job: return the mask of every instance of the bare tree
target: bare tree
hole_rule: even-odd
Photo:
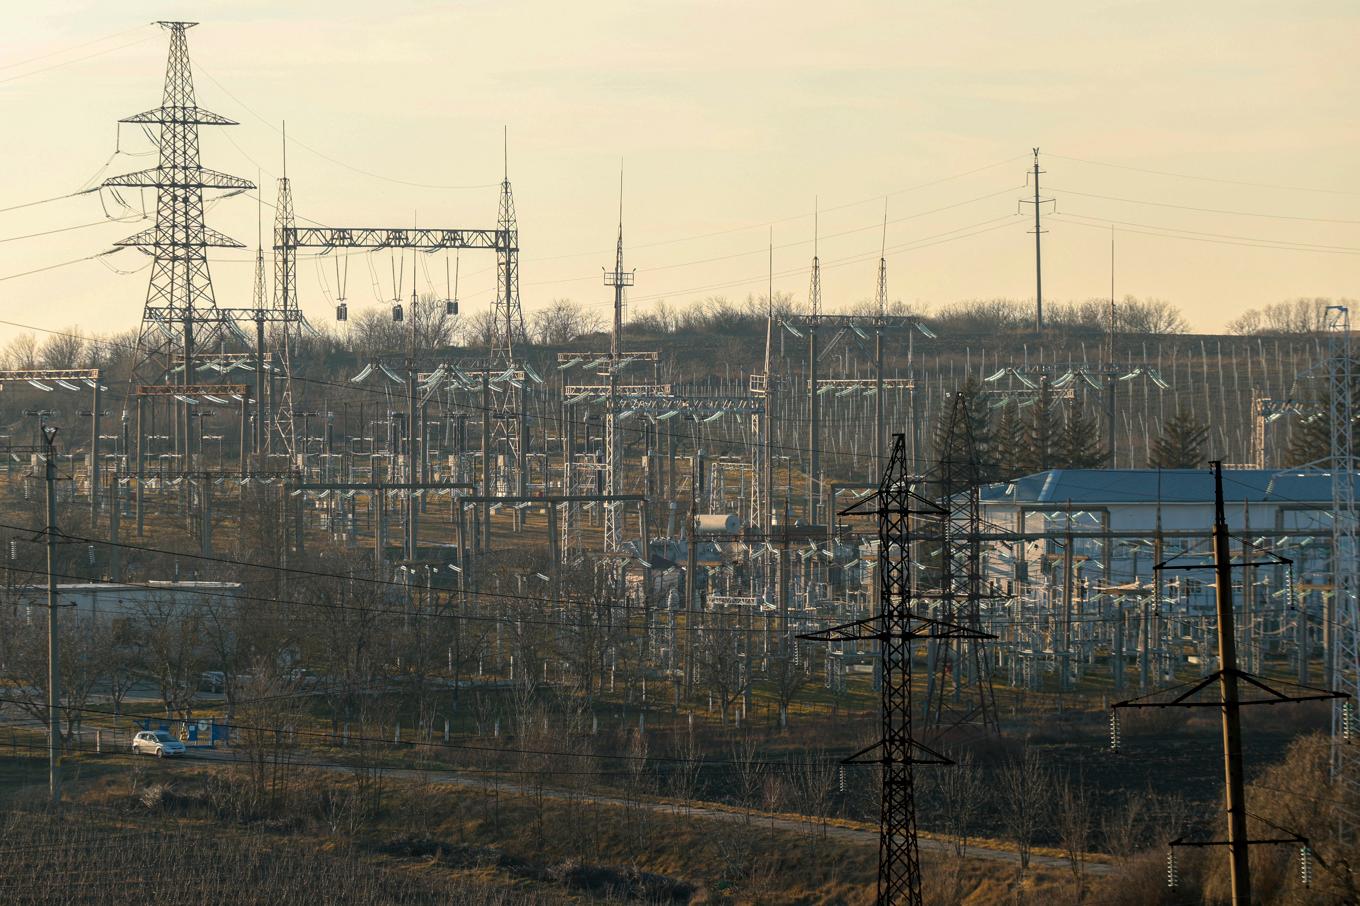
[[[1189,326],[1180,309],[1165,300],[1150,298],[1141,300],[1127,295],[1117,308],[1117,329],[1121,332],[1159,336],[1185,333]]]
[[[1066,775],[1055,780],[1057,831],[1073,877],[1077,902],[1084,898],[1086,887],[1085,863],[1089,847],[1093,814],[1090,794],[1082,778]]]
[[[567,344],[584,335],[598,332],[605,328],[605,321],[601,315],[567,299],[556,299],[547,306],[532,313],[529,320],[528,332],[533,342],[540,345],[559,346]]]
[[[767,676],[773,688],[778,708],[780,729],[784,729],[787,725],[789,705],[798,692],[810,682],[811,678],[803,664],[795,662],[791,654],[782,652],[771,658]],[[786,642],[790,647],[798,644],[796,640],[790,639]]]
[[[1018,755],[1008,760],[999,770],[999,781],[1003,792],[1004,816],[1008,829],[1017,846],[1022,872],[1028,870],[1031,848],[1035,837],[1048,811],[1046,807],[1051,788],[1050,776],[1037,750],[1026,742]]]
[[[1148,809],[1150,795],[1130,795],[1125,796],[1118,804],[1103,809],[1099,823],[1106,851],[1125,864],[1146,846],[1153,818]]]
[[[759,800],[766,766],[759,758],[759,743],[754,734],[748,730],[732,734],[730,745],[730,759],[737,778],[740,803],[745,809],[746,824],[750,824],[751,810]]]
[[[962,887],[968,847],[976,817],[982,804],[984,792],[981,777],[976,768],[972,753],[963,749],[954,756],[955,765],[931,772],[926,776],[938,799],[940,828],[952,845],[954,856],[950,863],[951,902],[961,902],[963,897]]]
[[[836,785],[836,765],[823,750],[804,750],[802,759],[795,774],[801,807],[809,819],[809,826],[819,828],[821,838],[825,839],[832,793]]]
[[[296,725],[298,716],[299,700],[296,680],[274,659],[260,657],[253,660],[239,707],[239,720],[235,727],[238,747],[245,755],[253,802],[256,808],[279,806],[296,743]]]
[[[8,369],[23,370],[31,370],[37,368],[39,359],[38,354],[38,345],[35,335],[31,333],[24,333],[16,336],[6,345],[3,355],[4,367]]]
[[[80,367],[86,345],[86,341],[81,334],[78,326],[70,326],[62,332],[54,333],[42,344],[39,356],[45,369],[68,369]]]
[[[157,686],[167,717],[186,716],[197,688],[202,646],[202,618],[197,606],[179,601],[168,595],[155,595],[139,602],[138,609],[143,632],[141,638],[142,661]]]
[[[687,814],[696,796],[704,761],[702,750],[691,726],[675,740],[672,755],[673,768],[668,777],[672,796],[684,805]]]
[[[721,716],[724,723],[728,720],[729,710],[745,691],[747,683],[745,664],[738,647],[740,634],[719,623],[715,629],[705,626],[700,629],[698,643],[698,660],[702,682],[718,701]],[[721,613],[717,617],[721,622]]]
[[[32,619],[38,607],[6,608],[1,609],[0,632],[4,637],[2,653],[3,678],[10,703],[44,726],[48,724],[48,644],[46,619]],[[69,738],[78,731],[92,695],[99,682],[107,675],[110,634],[108,627],[90,619],[78,620],[73,613],[59,613],[58,636],[62,654],[60,662],[63,735]]]
[[[1325,329],[1326,309],[1333,301],[1328,298],[1299,298],[1270,304],[1258,309],[1249,309],[1228,325],[1228,332],[1245,335],[1270,334],[1301,335],[1317,333]],[[1343,299],[1339,304],[1352,304]]]
[[[495,319],[490,311],[484,310],[461,319],[461,339],[469,346],[489,348],[493,341],[496,331]]]

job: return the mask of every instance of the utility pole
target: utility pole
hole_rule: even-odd
[[[1242,543],[1242,563],[1232,563],[1222,480],[1222,462],[1212,461],[1215,505],[1212,532],[1213,551],[1212,563],[1194,562],[1179,565],[1159,560],[1155,567],[1158,576],[1165,569],[1200,570],[1211,565],[1215,573],[1218,657],[1218,670],[1187,686],[1183,684],[1138,698],[1115,703],[1114,708],[1216,707],[1221,714],[1224,770],[1224,796],[1227,825],[1227,840],[1190,841],[1180,838],[1170,841],[1170,847],[1187,846],[1200,847],[1226,845],[1229,851],[1232,906],[1251,906],[1249,846],[1265,844],[1308,844],[1300,835],[1253,840],[1248,837],[1240,715],[1242,706],[1346,699],[1345,693],[1299,684],[1289,694],[1273,688],[1263,679],[1239,668],[1237,662],[1232,587],[1232,568],[1259,565],[1251,559],[1256,554],[1265,554],[1267,563],[1288,566],[1292,561],[1267,552],[1257,551],[1245,537]],[[1217,685],[1217,698],[1196,698],[1197,694]],[[1240,694],[1244,687],[1251,697],[1244,700]],[[1158,699],[1172,692],[1178,693],[1169,699]]]
[[[1033,149],[1034,162],[1031,175],[1033,182],[1033,199],[1021,199],[1021,204],[1033,204],[1034,212],[1035,260],[1036,294],[1035,324],[1036,330],[1042,331],[1044,326],[1043,317],[1042,277],[1041,260],[1041,236],[1043,231],[1041,224],[1041,205],[1052,199],[1042,199],[1040,193],[1040,175],[1045,172],[1040,169],[1039,160],[1039,147]]]
[[[1036,329],[1042,331],[1043,325],[1042,280],[1041,263],[1041,214],[1039,180],[1041,172],[1038,159],[1039,150],[1037,146],[1034,150],[1034,191],[1036,274]]]
[[[1114,229],[1112,225],[1111,230],[1111,285],[1110,289],[1108,337],[1107,342],[1105,388],[1106,425],[1107,435],[1105,456],[1107,469],[1116,469],[1116,411],[1115,404],[1117,373],[1115,358],[1115,350],[1117,323],[1117,315],[1114,284],[1114,272],[1115,250]]]
[[[1251,893],[1244,785],[1235,630],[1233,608],[1231,562],[1222,483],[1222,463],[1212,462],[1215,490],[1215,512],[1213,528],[1213,540],[1218,628],[1219,680],[1225,772],[1225,805],[1227,813],[1232,895],[1233,906],[1251,906]]]
[[[42,430],[45,447],[44,458],[47,514],[45,534],[47,565],[48,657],[49,786],[52,808],[59,809],[61,801],[61,749],[59,631],[56,580],[56,536],[57,532],[55,483],[56,471],[54,440],[58,432],[58,427],[44,424]]]
[[[822,312],[822,300],[820,262],[818,251],[819,237],[819,218],[815,203],[814,222],[814,255],[812,262],[809,289],[807,328],[807,370],[809,411],[808,418],[807,519],[809,526],[817,522],[817,486],[819,467],[820,422],[819,401],[817,382],[817,360],[818,356],[817,329]]]

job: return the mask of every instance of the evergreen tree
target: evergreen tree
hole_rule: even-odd
[[[1028,431],[1031,460],[1029,464],[1029,471],[1042,471],[1053,468],[1057,465],[1056,456],[1060,427],[1054,405],[1055,399],[1051,386],[1046,379],[1040,383],[1039,391],[1030,408]]]
[[[1057,443],[1057,458],[1062,468],[1080,469],[1099,468],[1105,460],[1106,451],[1102,450],[1098,440],[1099,434],[1098,426],[1093,416],[1086,416],[1073,404],[1067,408],[1066,416]]]
[[[1314,463],[1324,468],[1329,467],[1331,456],[1331,419],[1327,394],[1317,394],[1309,404],[1303,407],[1303,415],[1296,419],[1291,427],[1288,446],[1286,452],[1286,467],[1300,467]]]
[[[1296,467],[1315,464],[1322,468],[1331,468],[1331,435],[1332,427],[1330,386],[1322,385],[1315,388],[1308,401],[1300,407],[1302,415],[1292,423],[1286,452],[1287,466]],[[1360,407],[1360,377],[1352,386],[1351,395],[1354,406]],[[1360,411],[1356,411],[1352,431],[1356,438],[1360,441]],[[1360,363],[1352,367],[1360,371]]]
[[[1183,410],[1178,410],[1163,426],[1162,433],[1153,446],[1149,458],[1149,467],[1166,469],[1197,468],[1205,463],[1204,446],[1209,430],[1208,425],[1196,421],[1193,416]]]
[[[1292,423],[1286,452],[1287,466],[1294,467],[1315,464],[1322,468],[1330,468],[1332,419],[1331,406],[1331,375],[1319,373],[1315,377],[1309,399],[1300,407],[1301,415]],[[1360,360],[1351,364],[1352,377],[1351,400],[1355,408],[1352,432],[1360,440]]]
[[[937,423],[933,445],[934,457],[938,464],[948,462],[956,475],[971,477],[971,481],[982,482],[994,480],[995,472],[993,453],[994,441],[989,413],[981,386],[971,375],[955,395],[946,400]],[[965,419],[956,425],[955,412],[956,406]]]
[[[1026,429],[1017,403],[1013,400],[1007,402],[1002,410],[994,432],[994,460],[996,468],[996,476],[998,480],[1009,480],[1029,473],[1032,460]]]

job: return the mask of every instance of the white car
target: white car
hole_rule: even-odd
[[[165,730],[139,731],[132,740],[132,750],[134,754],[144,754],[162,757],[183,756],[187,748],[178,740],[174,738]]]

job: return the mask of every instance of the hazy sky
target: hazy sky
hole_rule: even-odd
[[[1020,209],[1032,145],[1041,146],[1045,193],[1058,199],[1043,242],[1046,301],[1106,296],[1110,283],[1110,222],[1117,222],[1116,292],[1170,299],[1201,329],[1216,330],[1244,309],[1297,295],[1360,296],[1360,128],[1358,124],[1360,9],[1352,2],[741,2],[414,2],[8,3],[0,47],[0,104],[8,135],[0,178],[0,209],[76,191],[107,175],[153,165],[148,138],[126,127],[115,159],[115,120],[158,105],[168,41],[152,18],[199,19],[189,36],[200,104],[242,124],[201,130],[204,165],[261,181],[270,202],[281,162],[279,124],[286,118],[297,215],[334,226],[494,226],[504,125],[520,223],[525,313],[558,297],[608,308],[599,268],[612,262],[622,158],[628,266],[638,268],[632,308],[763,292],[772,224],[776,289],[805,298],[817,198],[826,302],[832,309],[872,295],[886,195],[890,295],[928,305],[995,296],[1033,299],[1034,267],[1029,208]],[[127,329],[141,317],[149,258],[130,251],[0,282],[0,319],[48,328]],[[98,222],[128,211],[94,194],[0,213],[0,278],[95,253],[148,224]],[[240,195],[211,207],[209,223],[250,246],[215,254],[212,271],[220,305],[248,305],[258,204]],[[347,295],[352,311],[392,297],[392,261],[386,252],[348,257]],[[333,318],[334,260],[299,262],[302,305],[315,321]],[[494,260],[468,252],[461,266],[464,311],[480,311],[493,297]],[[419,286],[444,294],[444,259],[424,257]],[[122,194],[140,218],[136,192]]]

